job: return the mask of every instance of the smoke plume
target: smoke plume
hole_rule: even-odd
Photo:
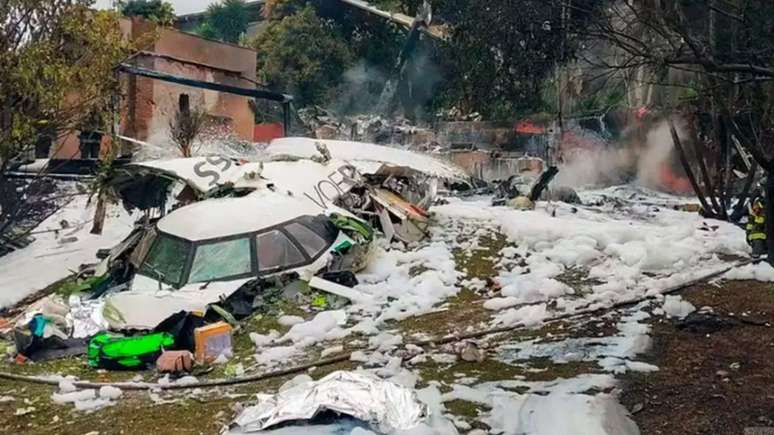
[[[690,190],[690,186],[682,174],[682,170],[677,162],[673,143],[668,124],[665,120],[652,125],[644,136],[644,140],[638,140],[635,135],[629,133],[630,138],[614,144],[587,149],[565,152],[565,162],[560,167],[560,172],[557,178],[557,184],[571,187],[612,185],[628,182],[634,182],[644,187],[678,193],[684,193]],[[685,135],[681,123],[678,123],[678,134],[682,139]]]

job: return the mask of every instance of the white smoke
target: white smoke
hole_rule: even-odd
[[[657,124],[647,133],[645,146],[644,150],[640,154],[637,164],[637,174],[636,179],[637,183],[646,187],[656,188],[663,187],[663,172],[665,164],[670,166],[674,148],[674,144],[667,121],[662,121]],[[680,130],[678,127],[678,134],[680,135]]]
[[[633,139],[625,141],[624,143],[598,147],[590,150],[580,150],[565,156],[565,162],[560,166],[556,184],[576,188],[586,186],[608,186],[632,181],[645,187],[660,189],[665,188],[663,179],[665,167],[671,166],[674,156],[674,146],[667,121],[661,121],[651,127],[645,136],[644,143]],[[678,135],[684,137],[682,123],[678,123]]]
[[[558,185],[576,188],[586,186],[595,186],[619,184],[625,182],[629,175],[631,166],[636,159],[636,155],[631,148],[616,148],[608,147],[576,152],[566,157],[564,164],[560,166],[556,181]]]

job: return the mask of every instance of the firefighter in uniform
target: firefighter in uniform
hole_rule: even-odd
[[[752,248],[753,257],[759,257],[767,252],[765,216],[765,205],[762,198],[759,194],[751,202],[748,206],[749,215],[746,227],[747,241]]]

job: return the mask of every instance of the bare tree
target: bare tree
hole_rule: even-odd
[[[740,148],[754,157],[755,163],[768,174],[774,169],[774,100],[772,96],[774,72],[774,3],[769,0],[707,0],[699,3],[676,0],[613,0],[603,19],[595,21],[585,30],[587,39],[612,48],[603,55],[586,61],[612,74],[619,74],[641,86],[654,85],[669,90],[670,97],[661,102],[661,109],[667,113],[687,115],[694,120],[691,147],[681,141],[672,124],[673,141],[692,184],[707,216],[725,219],[736,213],[731,213],[731,159],[735,149]],[[770,260],[774,260],[774,179],[768,176],[767,229]],[[756,165],[750,165],[742,194],[746,195],[753,183]]]
[[[192,146],[194,141],[202,132],[207,124],[207,113],[203,110],[199,108],[190,109],[186,107],[181,107],[170,120],[169,127],[169,131],[170,137],[180,151],[183,157],[192,157]]]

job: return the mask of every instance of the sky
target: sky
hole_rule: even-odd
[[[169,0],[173,6],[177,15],[204,11],[209,4],[217,2],[215,0]],[[96,7],[102,9],[112,7],[113,1],[111,0],[96,0]]]

